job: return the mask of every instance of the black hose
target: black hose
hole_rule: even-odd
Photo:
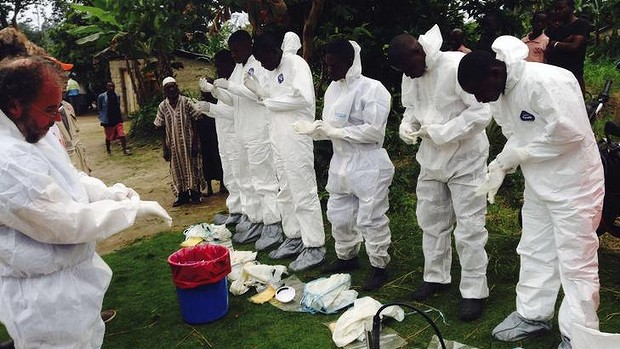
[[[433,329],[439,340],[441,345],[442,349],[446,349],[446,346],[442,336],[438,328],[430,317],[424,312],[407,303],[397,302],[382,305],[376,313],[373,318],[372,337],[372,343],[369,343],[371,349],[380,349],[380,335],[381,313],[384,309],[388,307],[397,305],[406,307],[423,316]]]

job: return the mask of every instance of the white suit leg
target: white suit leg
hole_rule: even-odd
[[[280,189],[277,195],[277,207],[281,217],[283,230],[287,238],[294,239],[301,238],[301,230],[299,221],[296,217],[293,202],[292,194],[288,180],[288,177],[283,175],[285,171],[284,163],[277,147],[274,142],[273,149],[274,162],[278,178],[278,182]]]
[[[265,224],[273,224],[280,221],[280,216],[276,204],[276,196],[278,191],[278,187],[271,149],[271,145],[265,130],[265,135],[261,134],[254,134],[254,137],[247,139],[246,147],[248,151],[248,156],[249,168],[252,180],[254,190],[256,197],[247,200],[252,200],[252,204],[260,214],[258,221],[253,221],[253,223],[261,222]]]
[[[331,224],[332,230],[332,235],[335,241],[335,248],[336,254],[339,259],[346,260],[352,259],[358,255],[363,240],[362,235],[356,228],[356,219],[358,212],[358,201],[355,196],[339,192],[338,187],[332,182],[339,181],[333,177],[332,172],[329,175],[329,182],[327,187],[329,192],[329,198],[327,204],[327,217]]]
[[[599,241],[595,231],[600,220],[600,207],[596,208],[597,202],[590,195],[581,202],[577,199],[569,201],[571,206],[559,205],[551,205],[550,211],[555,223],[555,242],[559,264],[559,271],[564,297],[559,311],[558,320],[561,333],[570,338],[572,325],[577,324],[593,329],[598,329],[599,322],[597,315],[597,310],[600,302],[599,291],[598,260],[597,253]]]
[[[553,317],[555,305],[560,285],[556,247],[554,240],[554,229],[549,211],[546,205],[528,188],[526,182],[526,188],[524,194],[524,203],[522,211],[523,219],[523,225],[521,238],[517,250],[520,257],[520,274],[516,289],[516,309],[519,314],[528,319],[540,321],[547,321]]]
[[[461,269],[460,291],[463,298],[472,298],[479,299],[489,297],[489,292],[486,275],[488,259],[485,247],[489,235],[485,228],[486,200],[485,196],[475,196],[475,191],[479,183],[481,183],[485,174],[485,159],[482,159],[477,169],[461,176],[452,178],[448,184],[452,197],[452,201],[456,219],[456,226],[454,230],[455,245],[459,258]]]
[[[257,203],[258,199],[254,189],[250,168],[247,149],[244,143],[242,142],[239,151],[237,166],[238,171],[241,196],[242,212],[253,222],[260,222],[260,213],[257,211],[258,207]]]
[[[385,268],[390,261],[390,257],[388,253],[388,249],[391,243],[391,233],[389,227],[389,220],[386,214],[389,208],[388,195],[394,172],[394,169],[377,169],[369,171],[358,171],[351,175],[352,179],[353,192],[358,198],[359,209],[356,222],[357,227],[361,232],[364,238],[365,242],[366,251],[369,257],[370,263],[373,267],[380,268]]]
[[[242,213],[242,205],[240,189],[240,185],[238,181],[239,169],[235,167],[239,166],[238,162],[240,150],[240,146],[237,137],[232,133],[220,136],[218,132],[219,150],[223,172],[223,181],[228,191],[228,196],[226,200],[227,207],[230,213]],[[216,125],[220,121],[216,118]]]
[[[451,235],[455,221],[454,213],[449,190],[446,184],[435,179],[428,175],[424,169],[421,169],[416,188],[417,202],[416,212],[418,223],[423,231],[424,275],[424,282],[430,282],[446,284],[451,282],[451,277],[450,272],[452,255],[451,244]]]
[[[11,295],[10,299],[0,297],[0,307],[4,315],[21,315],[7,318],[0,314],[0,318],[14,342],[16,348],[41,348],[45,349],[58,348],[101,348],[105,327],[100,315],[104,294],[111,280],[112,271],[97,254],[90,259],[74,267],[50,274],[27,278],[2,278],[0,285],[3,294]],[[76,312],[75,304],[79,304],[80,310]]]
[[[324,247],[325,237],[321,207],[318,197],[315,171],[312,139],[306,136],[294,134],[291,127],[287,134],[282,131],[276,136],[280,139],[274,139],[278,147],[277,152],[281,155],[282,173],[278,173],[280,180],[285,184],[281,186],[281,192],[287,192],[291,194],[284,193],[285,197],[290,197],[294,216],[298,222],[304,247]],[[282,215],[291,213],[287,211]]]

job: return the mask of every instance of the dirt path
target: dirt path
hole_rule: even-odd
[[[173,219],[173,225],[170,229],[158,219],[150,219],[141,218],[131,227],[99,243],[97,248],[99,253],[104,254],[109,253],[144,237],[168,230],[181,231],[189,225],[201,222],[211,222],[213,215],[218,212],[225,210],[225,196],[217,194],[207,198],[203,197],[203,203],[195,205],[186,205],[173,208],[171,205],[174,199],[171,189],[168,163],[162,159],[160,147],[154,145],[137,148],[132,146],[131,140],[127,141],[133,154],[129,156],[124,156],[120,148],[120,144],[114,144],[111,157],[106,154],[102,127],[101,127],[95,114],[79,116],[80,135],[86,151],[92,171],[91,175],[100,179],[109,185],[120,182],[137,191],[143,200],[153,200],[159,202],[169,213]],[[216,193],[219,189],[216,183],[214,189]],[[179,242],[183,240],[183,235],[179,235]],[[126,123],[126,132],[129,128]]]

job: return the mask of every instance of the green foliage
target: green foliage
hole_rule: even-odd
[[[213,58],[217,52],[228,48],[227,41],[228,38],[233,31],[233,25],[227,22],[220,30],[214,33],[202,34],[205,39],[198,39],[196,33],[194,33],[195,39],[186,43],[185,48],[190,51],[203,54]]]
[[[164,131],[156,129],[153,123],[157,113],[158,106],[162,99],[160,95],[145,105],[142,106],[140,110],[133,113],[130,116],[132,123],[129,135],[132,139],[132,141],[145,141],[162,139]]]

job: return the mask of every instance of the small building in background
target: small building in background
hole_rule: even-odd
[[[182,94],[189,94],[195,97],[199,95],[199,89],[198,80],[202,77],[207,77],[216,78],[216,74],[215,69],[208,56],[181,50],[175,50],[174,55],[174,62],[183,67],[174,71],[174,76],[180,89]],[[133,69],[132,62],[121,59],[109,60],[109,66],[111,78],[116,87],[116,93],[121,97],[121,111],[123,115],[128,115],[139,110],[138,98],[136,93],[136,89],[133,85],[128,69]],[[158,89],[161,85],[161,81],[156,81],[156,77],[153,76],[145,82],[149,85],[147,88]]]

